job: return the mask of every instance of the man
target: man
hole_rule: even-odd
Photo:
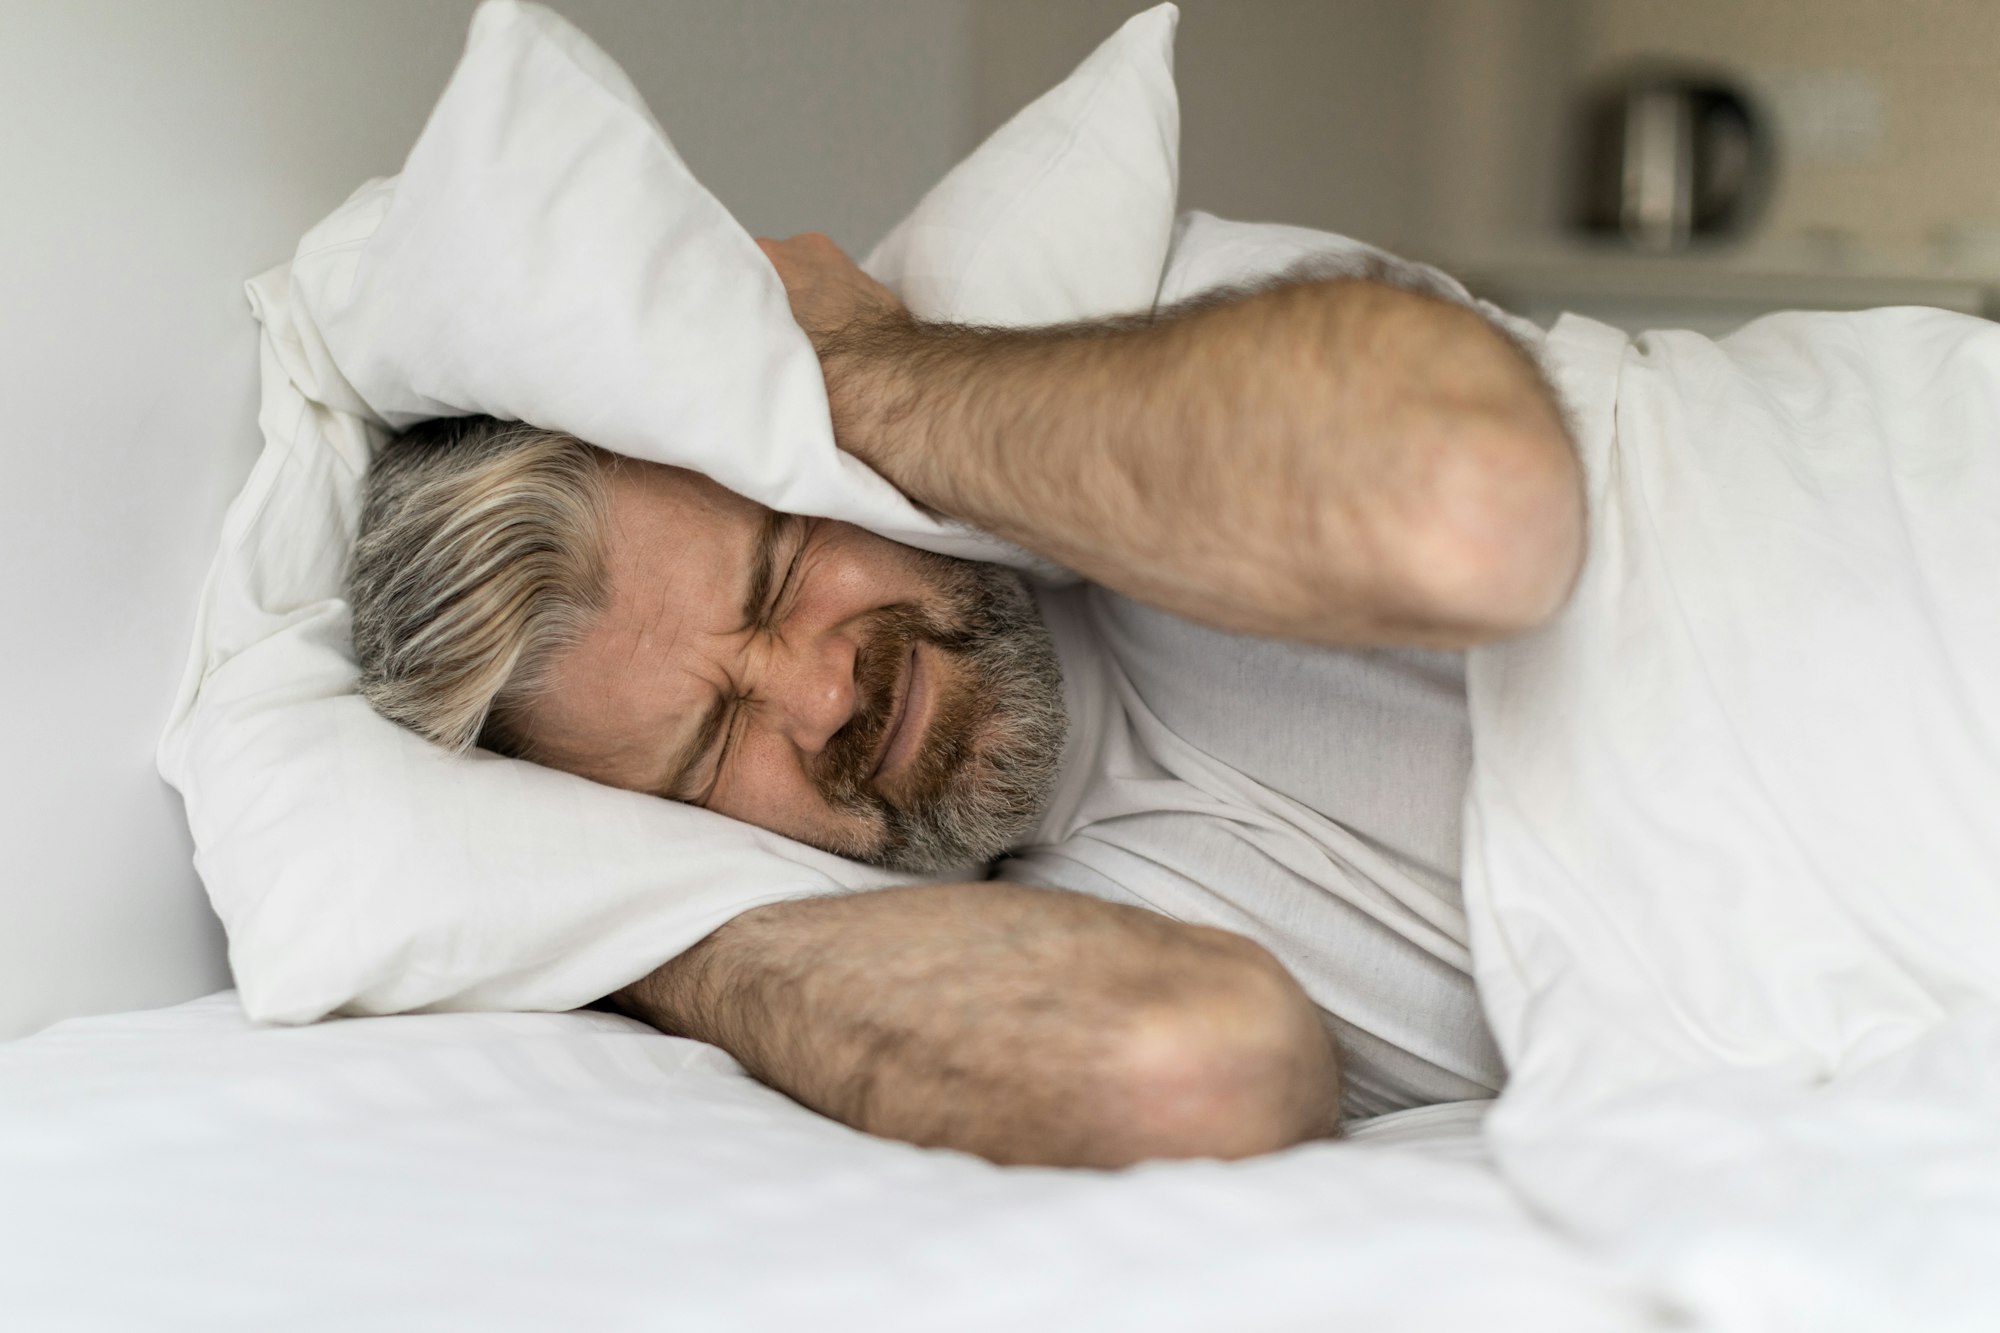
[[[773,514],[688,472],[612,459],[566,437],[478,420],[420,426],[377,461],[351,583],[364,692],[386,714],[453,748],[474,743],[711,809],[861,860],[958,876],[957,881],[749,910],[613,999],[661,1029],[716,1042],[797,1100],[866,1130],[1015,1162],[1118,1165],[1153,1156],[1243,1156],[1335,1132],[1342,1105],[1339,1034],[1349,1115],[1496,1092],[1502,1074],[1473,997],[1456,884],[1457,812],[1469,757],[1460,663],[1447,650],[1532,627],[1560,607],[1580,563],[1584,523],[1577,465],[1555,401],[1529,356],[1468,307],[1376,280],[1303,278],[1201,299],[1153,318],[1010,332],[921,325],[822,235],[763,243],[823,364],[837,441],[917,500],[1061,562],[1090,585],[1036,598],[1011,573],[912,551],[845,524]],[[976,868],[1014,849],[993,881]]]

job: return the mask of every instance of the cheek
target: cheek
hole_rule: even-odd
[[[818,624],[844,623],[859,615],[896,603],[930,601],[931,583],[917,554],[874,534],[844,526],[840,532],[818,545],[805,565],[800,609],[806,622]]]
[[[753,727],[740,740],[724,774],[707,805],[713,811],[811,844],[851,843],[857,834],[858,817],[831,809],[801,767],[795,749],[781,738],[760,733]]]

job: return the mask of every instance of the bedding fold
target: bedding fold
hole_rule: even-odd
[[[1479,981],[1511,1081],[1489,1125],[1497,1160],[1531,1202],[1580,1240],[1615,1254],[1707,1328],[1989,1328],[2000,1324],[2000,1275],[1990,1265],[2000,1221],[2000,948],[2000,326],[1936,310],[1770,315],[1718,343],[1683,331],[1624,336],[1566,316],[1547,348],[1578,428],[1593,524],[1587,563],[1568,611],[1539,634],[1474,651],[1469,669],[1476,760],[1467,806],[1467,895]]]

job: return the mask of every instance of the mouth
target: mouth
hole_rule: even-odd
[[[929,671],[925,667],[919,644],[913,643],[898,683],[898,698],[889,724],[885,729],[884,747],[870,776],[874,779],[893,776],[907,766],[919,748],[925,734],[932,691]]]

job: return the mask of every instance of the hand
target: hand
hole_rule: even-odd
[[[808,232],[784,240],[756,239],[785,285],[794,317],[822,356],[830,336],[857,324],[907,316],[907,309],[890,289],[870,277],[824,233]]]
[[[888,462],[876,447],[881,433],[874,428],[876,412],[889,391],[887,381],[899,359],[901,343],[894,333],[916,329],[907,309],[891,290],[869,276],[824,233],[806,233],[783,240],[756,239],[785,286],[795,320],[806,333],[820,360],[836,443],[843,449],[882,471]]]

